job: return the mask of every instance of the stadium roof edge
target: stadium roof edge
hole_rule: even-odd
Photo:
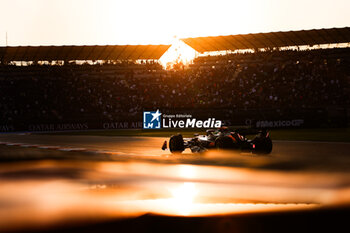
[[[283,31],[263,33],[254,33],[230,35],[211,36],[205,37],[185,38],[179,39],[200,53],[218,51],[229,50],[233,51],[239,49],[252,49],[281,47],[294,46],[315,45],[341,43],[350,43],[350,27],[344,27],[340,28],[328,28],[293,31]],[[226,40],[226,44],[222,42]]]
[[[171,45],[159,44],[161,45],[66,45],[36,46],[14,46],[0,47],[0,61],[4,62],[17,61],[44,61],[67,60],[138,60],[142,59],[147,60],[157,60],[169,49]]]

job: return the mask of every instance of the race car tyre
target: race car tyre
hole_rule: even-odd
[[[184,151],[185,150],[183,137],[182,136],[181,134],[177,134],[170,137],[169,144],[169,148],[171,153],[180,153]]]
[[[228,136],[220,136],[222,137],[218,137],[215,141],[215,147],[219,149],[228,149],[233,148],[234,143],[233,142],[232,138]]]
[[[253,153],[258,154],[267,154],[271,153],[272,149],[272,141],[270,137],[266,137],[262,135],[258,135],[260,136],[255,137],[253,141],[252,142],[255,146]]]

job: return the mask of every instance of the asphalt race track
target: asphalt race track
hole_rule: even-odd
[[[243,228],[250,225],[248,219],[264,214],[270,216],[279,213],[289,213],[287,218],[280,217],[282,222],[297,212],[311,220],[327,219],[330,212],[333,217],[343,211],[347,212],[350,201],[350,143],[274,141],[273,153],[264,156],[228,151],[210,151],[200,154],[193,154],[188,151],[174,155],[160,149],[165,138],[145,137],[123,137],[77,136],[33,134],[2,134],[0,138],[0,181],[0,229],[18,231],[31,229],[33,231],[50,231],[50,226],[56,226],[63,222],[73,233],[82,222],[96,225],[90,229],[111,229],[98,225],[102,221],[135,232],[141,232],[140,228],[129,228],[127,224],[148,224],[159,219],[169,223],[176,221],[176,226],[189,218],[197,222],[190,225],[190,230],[198,230],[203,222],[214,221],[207,230],[220,231],[222,218],[212,216],[230,216],[228,221]],[[304,217],[294,217],[296,221],[303,221]],[[318,218],[312,218],[314,211],[318,212]],[[246,220],[235,222],[237,218],[242,217]],[[270,218],[263,221],[259,217],[257,221],[269,222]],[[246,232],[259,229],[249,228]],[[62,233],[68,229],[63,227]],[[181,227],[175,231],[182,231]]]
[[[164,141],[169,138],[151,137],[119,137],[85,136],[49,135],[31,134],[6,134],[0,136],[0,144],[25,148],[30,147],[63,151],[70,152],[82,152],[101,155],[108,155],[108,160],[135,159],[140,162],[145,159],[155,162],[195,164],[216,165],[222,165],[238,167],[260,167],[286,170],[309,169],[331,171],[348,171],[350,164],[349,153],[350,143],[336,142],[274,141],[272,154],[265,156],[258,156],[248,153],[226,152],[220,152],[212,151],[202,154],[192,154],[188,149],[180,155],[172,155],[168,150],[164,151],[160,149]],[[102,157],[106,160],[106,156]]]

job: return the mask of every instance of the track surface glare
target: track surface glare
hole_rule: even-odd
[[[173,216],[210,216],[219,214],[270,213],[277,211],[313,210],[326,207],[343,206],[350,204],[350,158],[349,154],[350,144],[344,143],[302,142],[274,141],[273,151],[270,155],[260,156],[251,154],[228,151],[210,151],[200,154],[193,154],[186,150],[183,154],[174,155],[160,149],[165,138],[141,137],[121,137],[6,134],[0,136],[0,158],[3,162],[0,166],[0,229],[15,230],[34,228],[38,226],[49,226],[60,221],[69,222],[91,219],[95,221],[108,219],[136,217],[148,213],[162,214]]]
[[[168,138],[146,137],[114,137],[92,136],[43,135],[27,135],[10,134],[6,135],[0,135],[0,142],[16,146],[27,147],[35,146],[36,148],[47,149],[54,149],[62,151],[83,151],[92,152],[98,154],[107,154],[109,157],[100,157],[100,159],[121,160],[135,159],[138,161],[146,160],[156,162],[193,164],[234,166],[237,167],[246,167],[289,170],[304,169],[309,169],[331,171],[348,171],[350,167],[350,143],[324,142],[312,142],[274,141],[272,154],[265,156],[257,156],[250,153],[228,152],[223,152],[211,151],[201,154],[192,154],[188,149],[180,155],[173,155],[168,151],[163,151],[160,149],[163,143]]]

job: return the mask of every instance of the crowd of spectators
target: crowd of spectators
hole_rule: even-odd
[[[212,57],[208,56],[195,59],[192,65],[185,69],[163,70],[159,64],[130,64],[121,66],[112,64],[98,65],[62,65],[58,66],[42,65],[21,66],[5,65],[0,65],[0,100],[1,122],[6,123],[23,121],[34,122],[66,122],[80,120],[114,120],[118,119],[139,118],[143,110],[170,109],[207,109],[211,111],[219,111],[223,109],[297,109],[335,106],[346,107],[350,106],[349,90],[350,74],[350,49],[330,49],[326,50],[263,52],[243,54],[234,54]]]

